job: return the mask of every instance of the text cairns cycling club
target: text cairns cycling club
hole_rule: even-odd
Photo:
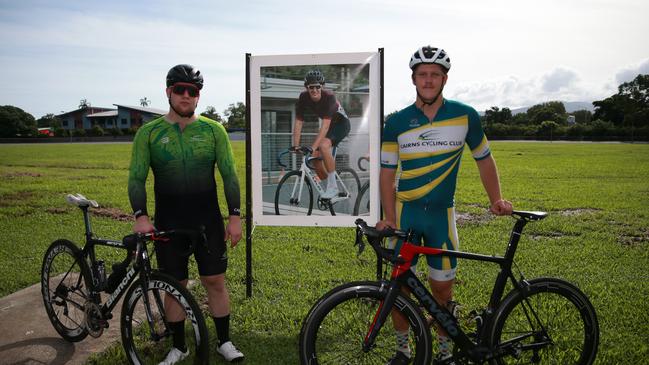
[[[417,147],[429,147],[446,146],[453,147],[462,146],[464,142],[462,141],[428,140],[423,140],[425,141],[420,141],[401,144],[399,149],[403,149]]]

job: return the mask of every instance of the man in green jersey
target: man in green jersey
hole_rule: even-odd
[[[417,50],[410,59],[411,76],[417,95],[415,103],[397,113],[386,121],[382,139],[380,181],[381,201],[384,209],[385,219],[377,224],[377,228],[393,227],[403,230],[413,229],[416,234],[415,243],[422,241],[425,246],[458,251],[458,241],[455,223],[454,197],[460,161],[465,145],[469,147],[478,167],[479,173],[490,202],[490,212],[499,215],[512,214],[512,204],[502,198],[496,165],[480,123],[479,115],[473,108],[459,102],[445,99],[442,94],[451,64],[447,53],[443,49],[426,46]],[[452,298],[456,266],[455,258],[435,256],[427,256],[429,269],[428,278],[434,298],[441,304],[446,305]],[[397,352],[388,364],[408,364],[411,355],[408,343],[408,322],[397,312],[392,312],[397,340]],[[438,331],[439,352],[436,364],[453,364],[450,347],[451,341],[443,331]],[[397,166],[400,170],[396,186]]]
[[[226,241],[230,240],[232,249],[236,246],[242,235],[240,216],[240,196],[239,185],[235,170],[234,158],[227,133],[222,125],[195,113],[203,83],[203,78],[199,70],[190,65],[182,64],[174,67],[167,73],[166,90],[170,108],[167,114],[144,125],[139,129],[134,139],[128,186],[129,197],[136,219],[134,232],[149,232],[154,230],[185,229],[203,229],[208,242],[194,246],[194,257],[197,263],[201,281],[207,291],[209,308],[214,321],[219,342],[217,351],[229,362],[243,360],[244,356],[232,343],[229,338],[230,300],[225,281],[225,273],[227,266],[227,252]],[[164,242],[156,245],[156,255],[160,269],[174,277],[186,286],[188,278],[187,242],[181,238],[176,238],[170,242]],[[168,365],[181,361],[190,354],[184,340],[184,320],[182,313],[173,300],[165,300],[166,318],[172,330],[174,346],[161,364]],[[221,175],[229,213],[227,226],[224,227],[218,201],[215,177],[215,166]],[[154,173],[155,225],[151,223],[147,209],[145,185],[149,169]]]

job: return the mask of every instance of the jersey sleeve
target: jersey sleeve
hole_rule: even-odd
[[[472,155],[475,160],[480,160],[486,158],[491,154],[489,144],[480,122],[479,114],[473,109],[469,113],[469,123],[466,141],[471,151]]]
[[[215,154],[215,158],[219,172],[222,178],[224,187],[224,192],[228,208],[229,215],[240,216],[240,191],[238,179],[236,172],[236,166],[234,156],[228,135],[223,126],[219,124],[215,124],[213,128],[216,139]]]
[[[304,120],[304,98],[305,94],[301,93],[299,96],[298,100],[295,105],[296,111],[296,118],[300,120]]]
[[[392,118],[391,118],[386,121],[384,126],[381,144],[381,167],[384,168],[396,169],[398,165],[399,156],[398,143],[398,133],[395,128],[395,124]]]
[[[148,215],[147,208],[146,181],[150,166],[150,153],[148,141],[150,132],[149,129],[140,128],[136,134],[133,141],[131,158],[128,181],[128,190],[129,200],[135,216]]]

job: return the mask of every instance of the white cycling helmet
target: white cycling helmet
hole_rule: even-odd
[[[427,64],[438,64],[446,69],[447,73],[451,67],[450,59],[448,55],[444,50],[440,48],[436,48],[429,46],[425,46],[418,49],[413,55],[410,60],[409,66],[414,71],[415,66],[422,63]]]

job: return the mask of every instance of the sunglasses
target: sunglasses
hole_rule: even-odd
[[[322,86],[320,85],[309,85],[308,88],[310,90],[317,90],[321,89]]]
[[[185,91],[187,91],[188,95],[191,97],[196,97],[200,95],[200,92],[198,88],[192,85],[189,85],[177,84],[172,87],[172,92],[175,94],[180,95],[184,95]]]

